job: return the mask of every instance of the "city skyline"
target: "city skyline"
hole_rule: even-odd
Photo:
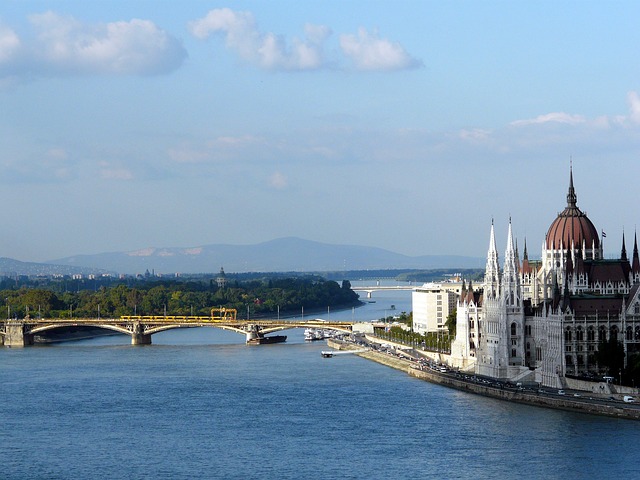
[[[630,248],[640,213],[631,180],[640,173],[637,158],[640,135],[640,64],[637,59],[635,22],[640,6],[633,2],[362,2],[172,2],[136,1],[84,2],[72,0],[58,2],[9,0],[0,11],[0,134],[0,185],[3,198],[1,255],[26,261],[44,261],[79,254],[215,244],[253,244],[290,236],[332,244],[372,246],[407,255],[460,255],[485,258],[490,224],[494,221],[499,251],[503,251],[509,217],[521,250],[525,237],[530,255],[537,257],[547,229],[565,205],[571,160],[578,205],[605,235],[605,256],[619,254],[623,229]]]

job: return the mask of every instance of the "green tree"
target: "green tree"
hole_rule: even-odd
[[[456,330],[457,324],[456,326],[457,309],[453,309],[448,315],[445,324],[449,331],[449,335],[454,336],[456,335]]]
[[[624,347],[622,343],[611,337],[609,340],[601,340],[598,344],[598,350],[595,355],[595,359],[599,366],[605,368],[610,375],[617,376],[624,366]]]

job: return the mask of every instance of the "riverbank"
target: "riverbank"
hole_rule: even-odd
[[[620,401],[584,396],[571,396],[538,389],[524,389],[518,386],[508,387],[480,379],[474,376],[465,375],[442,368],[442,370],[428,366],[423,363],[414,361],[384,352],[371,349],[365,352],[355,354],[362,357],[404,372],[411,376],[433,383],[463,391],[497,399],[546,408],[550,408],[589,414],[635,420],[640,420],[640,406],[633,404],[627,404]],[[331,339],[327,341],[329,347],[338,350],[355,350],[362,347],[349,342],[335,339]]]

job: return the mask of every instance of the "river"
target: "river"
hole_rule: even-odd
[[[247,347],[240,335],[211,328],[164,331],[153,336],[153,345],[132,347],[128,337],[116,336],[20,349],[0,348],[0,398],[3,402],[0,429],[0,477],[9,479],[186,478],[262,479],[281,478],[503,478],[517,475],[524,478],[635,478],[638,468],[636,446],[640,440],[639,423],[524,406],[476,396],[420,381],[390,368],[348,354],[326,360],[319,355],[325,344],[304,342],[301,330],[291,330],[286,344]],[[399,312],[410,303],[410,292],[385,292],[361,310],[329,313],[331,320],[370,315],[393,304]]]

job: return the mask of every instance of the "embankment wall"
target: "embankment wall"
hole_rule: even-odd
[[[640,409],[622,404],[600,403],[589,400],[585,398],[566,397],[546,394],[540,394],[519,390],[498,388],[485,384],[466,381],[458,378],[454,375],[449,373],[440,373],[428,368],[421,368],[413,362],[380,352],[370,350],[356,355],[405,372],[414,377],[436,384],[468,392],[503,400],[542,407],[628,419],[640,420]],[[328,346],[336,350],[354,350],[360,348],[347,342],[328,340]]]

